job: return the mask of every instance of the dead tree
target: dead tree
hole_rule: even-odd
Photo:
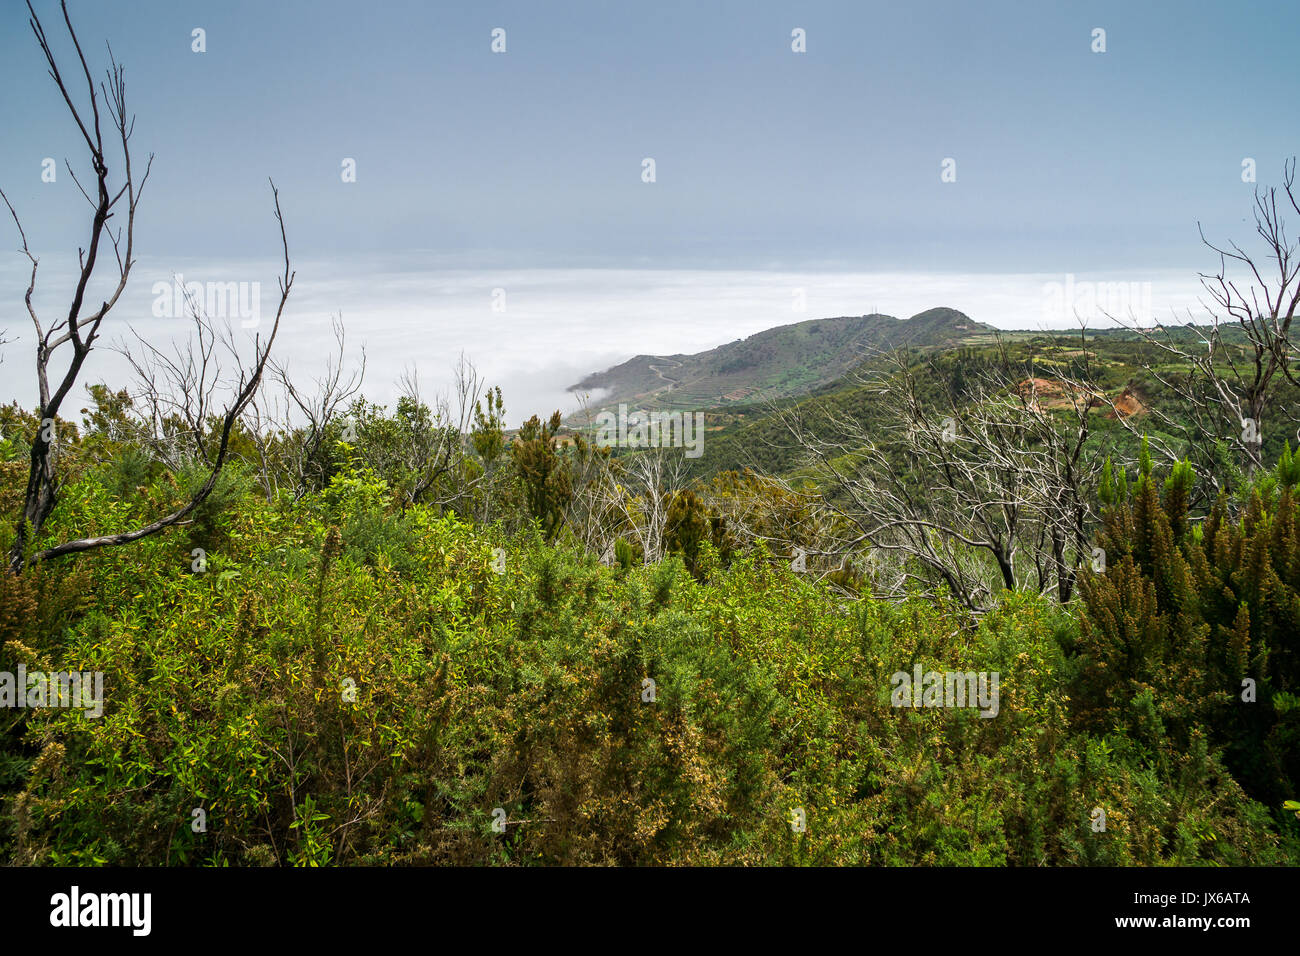
[[[395,442],[365,443],[365,456],[379,474],[400,475],[399,488],[403,510],[426,501],[436,504],[438,510],[459,509],[468,492],[461,480],[473,410],[481,395],[483,384],[473,364],[462,354],[453,369],[457,411],[453,413],[450,399],[443,393],[434,397],[432,409],[423,399],[417,373],[413,368],[403,372],[398,383],[400,393],[394,421],[399,425]]]
[[[157,347],[132,329],[137,345],[118,348],[134,372],[137,384],[132,404],[145,406],[139,411],[147,444],[154,457],[174,471],[195,458],[211,462],[210,432],[222,370],[216,352],[219,343],[235,351],[228,327],[223,341],[222,330],[203,310],[203,304],[187,291],[185,295],[186,310],[193,326],[193,335],[186,338],[183,345],[172,342],[170,352]]]
[[[277,414],[266,414],[258,401],[252,405],[253,419],[250,427],[260,457],[262,480],[269,501],[273,497],[274,478],[269,443],[277,437],[283,463],[289,471],[296,502],[310,492],[320,490],[328,480],[327,441],[344,417],[348,406],[359,394],[364,378],[366,363],[365,350],[362,346],[359,368],[344,377],[346,335],[340,314],[332,322],[337,354],[328,357],[323,375],[317,379],[314,392],[305,391],[294,384],[286,366],[272,361],[271,372],[284,393],[284,420]]]
[[[462,353],[453,367],[455,412],[452,412],[452,400],[440,395],[435,402],[432,442],[425,444],[426,451],[416,466],[417,478],[410,491],[409,502],[412,506],[424,500],[434,501],[440,511],[451,509],[463,514],[469,511],[465,504],[471,498],[475,483],[466,478],[465,467],[474,412],[486,387],[473,363]],[[421,404],[418,381],[413,370],[403,376],[399,383],[404,395],[417,405]]]
[[[640,545],[645,563],[655,563],[665,555],[668,510],[674,495],[687,486],[688,463],[683,454],[672,449],[654,448],[631,456],[623,464],[623,484],[616,484],[611,490],[613,502],[621,513],[627,529]]]
[[[1043,383],[1014,364],[1003,346],[996,362],[980,374],[961,395],[946,387],[936,397],[921,386],[944,378],[927,360],[919,376],[906,351],[888,352],[863,383],[887,425],[873,434],[852,418],[812,402],[775,410],[825,492],[821,503],[841,518],[849,532],[832,547],[846,558],[865,556],[874,568],[891,557],[894,593],[878,595],[894,598],[909,590],[936,595],[942,588],[974,612],[987,611],[997,590],[1027,588],[1069,600],[1086,553],[1094,515],[1091,500],[1097,466],[1082,454],[1090,432],[1089,408],[1104,401],[1086,382],[1060,377]]]
[[[586,424],[575,429],[571,448],[568,455],[568,464],[572,474],[572,496],[567,507],[566,522],[585,551],[604,556],[613,554],[614,543],[620,532],[625,529],[627,514],[621,484],[628,479],[621,462],[612,456],[612,448],[600,445],[594,438],[595,429],[593,412],[584,402],[577,414]]]
[[[130,146],[135,118],[127,114],[124,71],[111,55],[106,81],[96,86],[67,11],[66,0],[61,5],[64,22],[77,54],[89,95],[88,109],[77,105],[52,52],[43,26],[28,1],[29,23],[48,64],[49,71],[87,146],[95,183],[88,193],[68,164],[70,174],[93,209],[88,244],[79,251],[80,269],[67,315],[45,327],[32,304],[39,262],[31,251],[20,218],[7,196],[0,192],[16,224],[31,271],[24,301],[35,329],[39,424],[31,443],[29,475],[9,557],[10,570],[19,573],[26,565],[89,550],[135,542],[181,522],[209,496],[225,463],[231,430],[258,388],[293,281],[278,193],[271,184],[284,252],[284,275],[280,282],[281,297],[274,324],[264,344],[258,336],[252,369],[240,369],[232,400],[221,416],[207,480],[189,501],[171,513],[141,527],[119,533],[74,539],[40,548],[34,546],[59,499],[59,445],[56,426],[63,403],[77,383],[104,321],[125,290],[134,261],[134,225],[138,202],[151,170],[152,154],[138,183],[134,174]],[[115,290],[95,308],[86,302],[86,290],[99,265],[105,235],[112,247],[118,274]],[[101,106],[112,125],[113,139],[121,149],[121,185],[112,185]],[[68,364],[62,375],[51,374],[51,359],[67,354]],[[125,199],[126,223],[114,232],[108,221],[120,212]]]
[[[1197,327],[1157,324],[1145,329],[1128,317],[1110,316],[1156,348],[1166,364],[1173,364],[1181,370],[1173,375],[1148,362],[1143,369],[1177,396],[1181,415],[1151,410],[1169,431],[1181,438],[1181,448],[1152,438],[1151,448],[1174,462],[1190,454],[1200,473],[1219,488],[1221,480],[1216,444],[1226,446],[1248,478],[1262,466],[1262,443],[1265,420],[1272,421],[1279,385],[1287,382],[1300,388],[1295,366],[1298,355],[1291,329],[1300,303],[1300,246],[1286,235],[1287,207],[1300,216],[1295,184],[1296,160],[1285,162],[1282,187],[1256,188],[1253,213],[1262,251],[1250,253],[1233,241],[1223,248],[1209,241],[1201,230],[1201,241],[1219,257],[1218,272],[1199,276],[1210,301],[1201,300],[1212,321],[1203,336]]]

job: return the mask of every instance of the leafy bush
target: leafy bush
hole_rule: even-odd
[[[93,615],[77,618],[50,663],[106,672],[107,701],[103,718],[52,709],[22,712],[23,773],[7,777],[5,855],[15,862],[282,865],[437,863],[919,864],[1268,863],[1282,859],[1275,825],[1204,746],[1154,762],[1141,741],[1078,732],[1070,723],[1068,646],[1079,638],[1070,614],[1037,597],[1014,596],[977,624],[956,607],[843,600],[756,552],[696,582],[678,558],[619,571],[526,537],[511,542],[420,507],[408,511],[408,567],[357,560],[327,522],[356,515],[375,487],[336,483],[317,517],[244,499],[227,547],[207,574],[188,574],[165,538],[98,556]],[[1001,707],[995,720],[964,709],[890,707],[890,674],[915,666],[1001,672]],[[1089,813],[1106,808],[1107,832],[1092,832]],[[206,832],[195,832],[196,809],[206,814]],[[790,826],[799,809],[807,829]]]
[[[1296,792],[1300,779],[1300,712],[1296,706],[1300,683],[1300,537],[1295,490],[1299,473],[1287,449],[1274,472],[1260,477],[1240,507],[1221,495],[1204,521],[1193,524],[1187,514],[1195,477],[1187,463],[1175,467],[1160,490],[1145,458],[1131,497],[1117,476],[1104,488],[1106,572],[1084,585],[1086,608],[1078,650],[1079,669],[1073,695],[1079,724],[1095,732],[1123,732],[1153,748],[1184,752],[1201,741],[1223,750],[1225,763],[1249,794],[1275,809]]]
[[[1300,863],[1300,824],[1281,805],[1296,796],[1300,555],[1294,493],[1300,469],[1289,456],[1242,501],[1223,499],[1202,523],[1188,517],[1195,477],[1183,466],[1159,486],[1145,461],[1135,483],[1110,469],[1103,486],[1107,567],[1086,584],[1081,605],[1010,591],[982,618],[944,599],[853,600],[855,571],[798,574],[761,539],[797,542],[810,531],[809,497],[756,474],[727,473],[667,501],[664,560],[652,563],[614,527],[611,567],[581,548],[562,507],[584,484],[582,449],[560,446],[556,421],[530,423],[506,452],[488,415],[480,437],[500,485],[522,489],[515,514],[494,498],[493,524],[469,524],[443,503],[413,500],[401,449],[438,435],[413,404],[395,424],[372,410],[360,419],[359,447],[335,441],[319,485],[298,496],[254,495],[248,470],[232,468],[186,532],[0,577],[0,667],[104,672],[104,716],[54,709],[0,710],[0,861],[24,864],[291,865],[490,864],[1135,865]],[[172,504],[203,475],[143,466],[112,433],[121,397],[103,393],[88,436],[69,435],[70,480],[44,533],[52,536],[119,530]],[[893,707],[893,675],[921,670],[999,674],[997,716],[962,707]],[[22,472],[0,466],[0,501],[12,501]],[[1243,678],[1256,680],[1257,703],[1240,700]]]

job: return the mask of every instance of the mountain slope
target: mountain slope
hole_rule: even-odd
[[[645,409],[668,407],[687,408],[719,407],[751,401],[758,397],[779,398],[803,394],[836,380],[861,362],[872,349],[909,345],[922,348],[947,348],[993,334],[994,329],[949,308],[933,308],[906,320],[880,314],[811,320],[767,330],[699,354],[661,356],[639,355],[613,368],[588,376],[568,390],[578,392],[607,389],[598,406],[607,407],[623,402]]]

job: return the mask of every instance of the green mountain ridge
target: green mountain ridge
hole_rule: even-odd
[[[647,409],[721,407],[806,394],[841,378],[876,350],[907,345],[924,348],[948,348],[984,339],[996,333],[995,328],[975,321],[956,309],[941,307],[924,311],[905,320],[882,314],[815,319],[769,329],[698,354],[638,355],[618,365],[588,376],[568,389],[572,392],[607,390],[595,407],[602,408],[624,403]]]

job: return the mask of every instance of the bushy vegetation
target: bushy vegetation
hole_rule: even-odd
[[[1204,521],[1192,523],[1187,510],[1196,477],[1187,463],[1174,467],[1160,488],[1145,454],[1131,497],[1126,482],[1107,473],[1101,493],[1108,506],[1100,539],[1111,565],[1106,574],[1085,583],[1086,608],[1078,650],[1083,665],[1074,697],[1082,723],[1095,731],[1123,733],[1159,749],[1182,751],[1209,743],[1222,750],[1225,762],[1248,793],[1274,807],[1296,794],[1300,780],[1300,547],[1295,496],[1300,470],[1287,448],[1276,468],[1248,490],[1246,503],[1234,505],[1222,494]]]
[[[794,568],[764,542],[774,523],[803,524],[799,496],[754,476],[725,475],[666,501],[663,553],[647,563],[623,526],[611,560],[583,546],[569,518],[591,449],[557,444],[555,423],[535,419],[511,441],[484,427],[454,481],[495,473],[492,520],[481,520],[482,502],[410,495],[421,480],[400,450],[424,433],[420,408],[367,409],[354,443],[331,439],[318,487],[267,494],[252,465],[229,469],[208,508],[181,530],[0,576],[0,669],[104,671],[104,716],[54,709],[0,710],[0,859],[19,864],[325,865],[330,864],[1271,864],[1300,862],[1300,824],[1281,804],[1298,793],[1296,692],[1300,570],[1294,495],[1297,468],[1288,455],[1242,499],[1222,498],[1205,521],[1188,519],[1190,467],[1158,480],[1146,462],[1130,480],[1109,469],[1103,487],[1105,566],[1066,607],[1038,594],[1005,592],[993,612],[976,617],[953,600],[876,601]],[[113,404],[107,394],[64,453],[73,467],[47,534],[95,533],[183,496],[187,479],[108,426]],[[965,708],[894,708],[890,676],[921,670],[996,672],[1002,677],[996,718]],[[20,492],[22,448],[5,446],[3,500]],[[728,504],[742,501],[760,518],[743,528]],[[1244,677],[1257,682],[1253,703],[1240,698]]]
[[[1278,209],[1299,211],[1291,159],[1279,187],[1255,190],[1254,218],[1263,256],[1212,244],[1221,272],[1202,276],[1215,324],[1087,334],[999,333],[945,307],[900,322],[880,315],[797,323],[695,356],[640,357],[582,383],[611,389],[605,400],[712,407],[707,461],[636,442],[620,456],[567,429],[559,411],[508,434],[501,389],[487,391],[462,356],[452,398],[426,404],[411,372],[392,411],[361,396],[362,371],[344,375],[344,328],[314,393],[270,358],[295,278],[277,187],[270,184],[284,261],[275,316],[254,334],[250,353],[188,294],[191,337],[168,353],[143,338],[123,349],[136,378],[133,392],[93,384],[78,423],[68,420],[91,354],[135,264],[134,216],[153,158],[134,166],[123,69],[110,54],[106,80],[74,98],[32,6],[30,27],[89,153],[91,218],[69,310],[46,322],[32,305],[39,264],[13,202],[0,192],[32,271],[24,300],[35,328],[36,409],[0,408],[0,863],[93,865],[694,864],[1271,864],[1300,862],[1300,562],[1299,467],[1284,439],[1300,416],[1294,254]],[[90,703],[17,674],[96,674]],[[65,6],[62,15],[87,80],[92,74]],[[1249,286],[1228,278],[1228,261],[1248,268]]]

